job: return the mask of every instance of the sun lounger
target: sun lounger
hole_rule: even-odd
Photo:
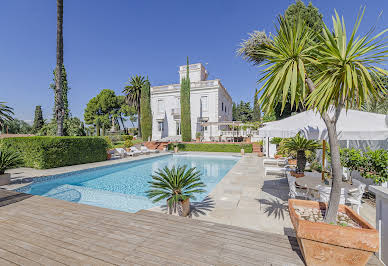
[[[137,155],[145,154],[149,154],[150,153],[146,153],[139,150],[134,146],[133,146],[131,147],[130,148],[131,152],[132,152]]]
[[[146,152],[153,153],[159,153],[159,150],[151,150],[149,149],[145,146],[141,146],[140,150],[141,152],[145,152],[146,154]]]
[[[139,155],[135,153],[131,151],[132,152],[127,152],[125,149],[121,148],[117,148],[115,149],[114,150],[114,154],[120,156],[118,157],[123,158],[127,156],[136,156]]]
[[[269,164],[272,165],[284,166],[285,165],[288,163],[288,159],[286,158],[280,158],[276,159],[274,158],[270,158],[268,159],[264,159],[263,161],[263,165]]]
[[[288,167],[265,167],[265,176],[267,176],[269,174],[276,174],[285,175],[288,173],[286,172],[290,170],[290,168]]]

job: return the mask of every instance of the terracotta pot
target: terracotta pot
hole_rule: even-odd
[[[198,136],[196,139],[197,144],[198,143],[200,142],[200,138]]]
[[[288,164],[291,165],[297,165],[297,160],[295,159],[288,159]]]
[[[176,214],[180,216],[185,217],[189,215],[190,211],[190,200],[188,199],[185,200],[180,202],[175,206],[172,206],[172,208],[168,208],[169,212],[169,214]],[[168,206],[168,201],[166,202],[167,206]]]
[[[297,178],[304,177],[304,173],[298,173],[294,171],[290,171],[290,174],[295,177]]]
[[[0,186],[4,185],[8,185],[10,183],[10,179],[11,175],[10,173],[3,173],[5,174],[0,174]]]
[[[246,140],[247,143],[251,143],[251,137],[247,137]]]
[[[110,160],[112,156],[112,154],[111,153],[107,153],[107,160]]]
[[[356,228],[345,226],[341,226],[319,222],[313,222],[302,219],[296,214],[295,209],[296,206],[308,208],[323,209],[327,209],[327,204],[320,202],[292,199],[288,199],[290,217],[294,227],[299,245],[302,251],[303,256],[307,265],[365,265],[373,253],[378,251],[379,243],[379,236],[377,230],[346,205],[339,205],[339,211],[347,214],[352,219],[358,223],[363,228]]]
[[[283,156],[281,155],[275,154],[274,157],[276,159],[281,158]]]
[[[243,149],[240,150],[241,155],[245,155],[245,150]]]
[[[178,147],[176,145],[174,148],[174,152],[177,153],[178,153]]]
[[[263,157],[264,155],[264,153],[260,151],[259,153],[258,151],[258,157]]]

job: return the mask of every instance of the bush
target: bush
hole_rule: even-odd
[[[103,137],[17,137],[15,138],[6,138],[1,140],[0,143],[1,148],[10,150],[11,151],[19,152],[23,161],[23,166],[27,167],[31,167],[39,169],[45,169],[73,165],[94,162],[103,161],[107,159],[107,153],[108,143]]]
[[[133,140],[133,136],[131,135],[122,135],[122,139],[123,141],[130,140],[130,141]]]
[[[279,145],[283,139],[284,138],[277,137],[273,137],[270,141],[271,144]]]
[[[126,141],[125,139],[124,146],[126,148],[131,148],[129,147],[133,146],[133,142],[131,140],[127,139]]]
[[[196,144],[192,143],[180,143],[179,142],[178,147],[180,151],[194,151],[215,152],[234,152],[239,153],[243,148],[245,151],[245,153],[252,153],[252,144],[216,144],[200,143]],[[169,144],[167,149],[172,150],[173,148],[173,144]]]
[[[106,141],[109,149],[112,149],[113,147],[113,143],[110,137],[106,136],[104,136],[104,138]]]

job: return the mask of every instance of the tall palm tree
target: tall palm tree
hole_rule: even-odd
[[[63,136],[63,131],[64,111],[62,81],[62,77],[63,55],[63,0],[57,0],[57,36],[56,59],[56,68],[55,75],[56,73],[55,88],[55,95],[56,93],[55,102],[55,106],[57,126],[57,136]]]
[[[283,17],[279,17],[279,27],[269,43],[268,42],[256,45],[253,56],[265,59],[264,63],[267,67],[264,71],[264,76],[259,80],[264,83],[261,89],[262,93],[260,100],[265,110],[272,110],[277,101],[282,103],[282,109],[285,105],[288,93],[291,93],[291,105],[304,105],[309,109],[314,109],[320,113],[327,127],[330,145],[333,181],[329,203],[325,218],[327,223],[335,222],[340,198],[342,174],[336,125],[342,108],[348,109],[356,106],[360,107],[365,101],[372,97],[379,97],[387,93],[380,79],[372,80],[371,74],[388,74],[388,72],[376,66],[382,63],[388,55],[382,36],[388,29],[372,37],[372,30],[364,36],[356,37],[357,31],[364,13],[365,8],[358,17],[348,40],[344,20],[339,18],[336,11],[333,20],[333,27],[331,31],[324,23],[321,35],[313,32],[300,20],[291,27]]]
[[[142,86],[146,83],[146,81],[145,77],[136,75],[131,77],[130,77],[128,85],[124,87],[123,92],[124,94],[125,92],[126,100],[127,104],[136,108],[137,112],[138,134],[139,137],[141,137],[141,127],[140,123],[141,113],[140,108],[141,90]]]
[[[0,126],[3,130],[5,126],[5,122],[13,120],[12,115],[14,114],[13,112],[13,108],[7,106],[5,102],[0,102]]]

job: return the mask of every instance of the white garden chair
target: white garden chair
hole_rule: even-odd
[[[349,192],[347,197],[346,199],[346,203],[351,205],[353,208],[354,204],[357,208],[356,210],[358,215],[360,210],[361,204],[361,200],[364,193],[365,192],[366,184],[364,184],[358,180],[354,179],[352,180],[353,184],[357,186],[357,189],[354,191]]]
[[[294,198],[299,197],[307,198],[309,197],[309,193],[308,189],[302,189],[296,188],[296,183],[295,185],[296,179],[294,176],[289,175],[287,176],[289,187],[289,194],[290,198]]]
[[[277,158],[279,159],[271,158],[267,158],[269,159],[264,159],[263,162],[263,166],[265,166],[267,164],[280,166],[284,166],[284,165],[288,164],[288,159],[286,158]]]
[[[319,195],[319,201],[322,202],[329,202],[331,190],[331,187],[319,185],[318,187]],[[345,188],[341,188],[340,203],[341,204],[345,204],[346,199],[347,189]]]
[[[287,171],[290,169],[287,167],[265,167],[265,176],[269,175],[267,174],[272,174],[283,175],[283,176],[287,174]]]
[[[145,146],[141,146],[140,149],[141,152],[145,153],[149,152],[147,153],[159,153],[159,150],[151,150],[149,149]]]

